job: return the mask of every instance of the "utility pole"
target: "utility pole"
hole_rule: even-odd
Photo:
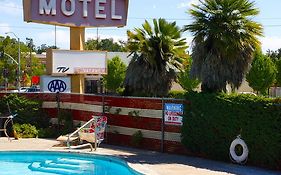
[[[97,39],[97,43],[96,50],[99,50],[99,28],[97,26],[97,37],[96,35]]]

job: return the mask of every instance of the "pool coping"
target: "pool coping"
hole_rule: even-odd
[[[96,150],[98,151],[89,152],[89,149],[70,150],[60,147],[62,148],[52,147],[60,142],[53,139],[43,139],[39,138],[29,139],[12,140],[10,143],[7,138],[2,137],[0,140],[0,151],[42,151],[79,153],[83,154],[106,155],[117,158],[123,160],[127,163],[129,167],[140,173],[151,175],[168,175],[172,174],[183,175],[189,174],[196,175],[227,175],[238,174],[253,175],[251,174],[260,175],[281,175],[281,171],[274,171],[266,169],[244,165],[244,166],[232,164],[230,161],[229,163],[214,161],[195,157],[155,152],[156,151],[143,150],[127,147],[118,146],[103,144]]]

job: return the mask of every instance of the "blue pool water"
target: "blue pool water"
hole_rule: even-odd
[[[50,152],[31,151],[25,152],[24,151],[20,152],[16,151],[17,152],[0,152],[0,174],[3,175],[142,175],[129,167],[127,165],[125,162],[119,159],[107,156],[101,156],[86,154],[72,153]]]

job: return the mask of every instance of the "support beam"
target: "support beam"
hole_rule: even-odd
[[[70,50],[84,50],[85,38],[85,28],[74,27],[70,27]]]
[[[85,28],[74,27],[70,27],[70,50],[84,50],[85,38]],[[72,92],[75,93],[80,93],[80,94],[84,93],[85,86],[84,82],[85,80],[85,76],[83,75],[71,75],[71,82]]]
[[[84,89],[85,85],[84,80],[85,82],[85,76],[83,75],[71,75],[71,88],[72,93],[80,93],[80,94],[84,93]]]

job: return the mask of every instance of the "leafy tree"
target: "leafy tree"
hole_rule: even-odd
[[[125,43],[121,41],[117,42],[114,42],[112,38],[108,39],[104,39],[97,41],[99,40],[92,39],[88,40],[85,44],[86,48],[86,50],[99,50],[106,51],[119,52],[126,51],[125,45],[124,45]]]
[[[30,54],[30,49],[27,44],[22,42],[20,43],[21,55],[20,65],[21,67],[21,84],[24,85],[26,84],[26,81],[24,77],[31,77],[33,75],[42,75],[45,71],[45,66],[40,63],[38,58],[36,58],[32,56],[32,64],[31,66],[33,70],[32,75],[30,73],[28,70],[29,69],[27,65],[28,65],[27,60],[29,60]],[[7,78],[8,84],[14,86],[16,85],[17,73],[17,67],[19,66],[10,60],[12,59],[5,55],[0,61],[0,85],[4,85]],[[9,55],[17,61],[18,61],[18,41],[15,39],[8,36],[6,37],[1,37],[0,35],[0,47],[4,48],[5,53]],[[3,76],[4,69],[8,71],[7,77],[6,77]],[[30,82],[30,78],[29,78],[27,82]],[[25,73],[22,72],[27,72]]]
[[[41,44],[41,46],[38,46],[36,50],[37,55],[38,54],[43,54],[41,53],[48,51],[46,50],[50,48],[53,49],[58,49],[58,47],[54,46],[48,46],[45,44]]]
[[[192,53],[193,62],[191,70],[191,75],[202,81],[201,88],[203,92],[213,92],[226,91],[226,85],[229,83],[232,87],[237,88],[240,86],[245,75],[252,60],[254,50],[260,43],[257,37],[262,35],[262,25],[252,20],[259,13],[258,9],[254,7],[254,3],[247,0],[201,0],[199,5],[193,5],[193,8],[189,12],[194,20],[192,24],[184,26],[184,31],[190,31],[194,34]]]
[[[190,75],[190,71],[192,63],[192,59],[189,59],[189,62],[185,64],[184,69],[184,70],[179,73],[178,81],[179,83],[182,87],[184,89],[187,91],[192,91],[199,86],[200,82],[199,80],[195,78],[191,78]]]
[[[137,28],[133,31],[128,31],[128,47],[132,53],[133,57],[128,67],[124,84],[125,88],[124,95],[149,96],[166,96],[171,87],[172,83],[177,78],[176,71],[183,69],[182,68],[182,62],[187,56],[185,51],[187,47],[185,39],[181,38],[181,30],[176,26],[176,22],[169,23],[164,19],[153,19],[153,28],[146,20],[142,27],[143,28]]]
[[[281,48],[277,49],[276,51],[270,50],[270,49],[266,51],[266,55],[273,59],[280,59],[281,57]]]
[[[266,92],[269,87],[274,83],[276,75],[276,69],[274,64],[270,58],[270,57],[264,55],[260,52],[259,52],[257,53],[256,53],[253,61],[251,66],[252,66],[249,72],[246,77],[247,81],[249,82],[249,86],[253,88],[254,90],[259,92],[264,95],[266,95]]]
[[[281,59],[279,59],[275,61],[276,71],[277,69],[276,78],[276,85],[280,87],[281,85]]]
[[[122,83],[124,80],[126,71],[126,67],[127,67],[118,56],[116,57],[115,57],[110,60],[108,60],[108,74],[103,77],[106,89],[113,93],[117,93],[117,90],[122,87]]]
[[[274,63],[276,67],[277,71],[276,76],[276,85],[280,87],[281,85],[281,48],[280,48],[275,51],[271,50],[267,50],[266,55],[271,58],[271,59]]]
[[[18,65],[11,60],[6,54],[0,61],[0,83],[3,87],[5,84],[5,82],[14,86],[16,85],[17,73],[18,72],[14,70],[17,70]],[[4,37],[0,36],[0,47],[2,47],[4,48],[4,52],[9,55],[14,59],[17,61],[18,61],[18,42],[16,39],[12,38],[8,37],[10,36]],[[20,45],[21,53],[21,60],[20,64],[22,69],[23,70],[25,62],[24,55],[23,53],[27,51],[28,51],[28,47],[23,43],[21,41]],[[4,76],[4,73],[5,69],[8,73]]]
[[[33,57],[32,60],[32,75],[35,76],[40,76],[45,74],[46,72],[46,67],[45,65],[41,63],[39,59],[35,57]]]

